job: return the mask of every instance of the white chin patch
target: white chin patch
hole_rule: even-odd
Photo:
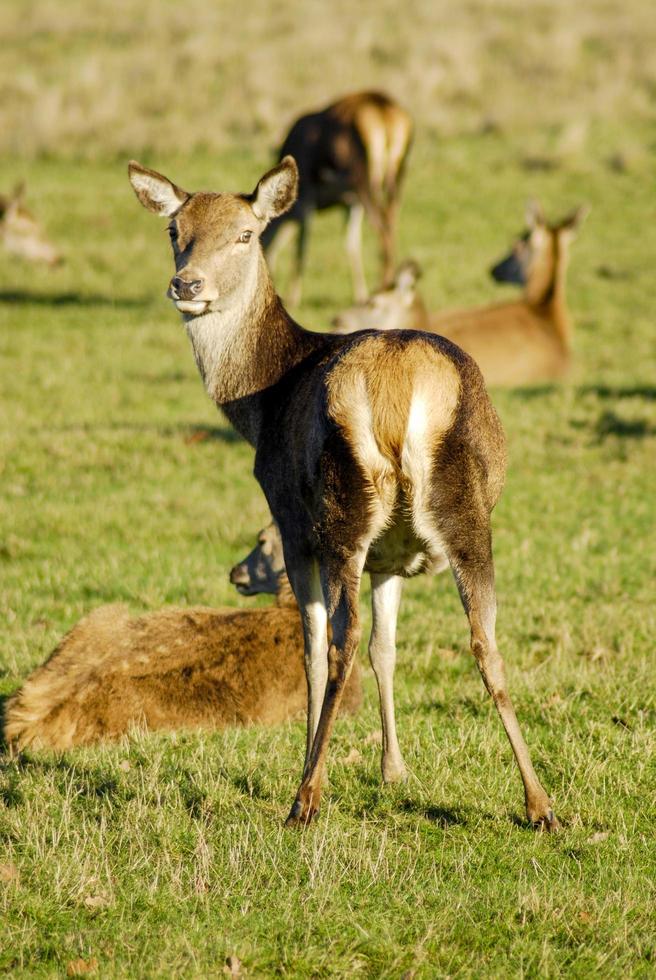
[[[193,301],[179,300],[174,300],[176,307],[180,312],[197,315],[203,313],[208,305],[206,301],[202,300]]]

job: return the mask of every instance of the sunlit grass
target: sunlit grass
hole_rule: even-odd
[[[430,307],[490,301],[504,296],[485,273],[520,228],[525,198],[537,194],[555,214],[585,200],[593,209],[573,250],[569,292],[576,322],[574,371],[563,387],[494,393],[510,440],[508,487],[494,517],[500,637],[517,709],[538,768],[566,829],[557,837],[536,836],[524,825],[521,787],[503,732],[467,651],[467,625],[449,577],[408,584],[399,626],[398,709],[401,743],[413,776],[401,789],[380,787],[377,708],[370,671],[362,715],[340,721],[331,746],[330,783],[320,821],[306,834],[285,833],[281,825],[298,781],[304,738],[302,724],[219,734],[137,735],[116,746],[2,762],[0,774],[0,966],[15,976],[62,975],[72,960],[94,961],[99,976],[221,976],[226,955],[237,955],[251,976],[530,976],[652,976],[656,954],[654,925],[655,709],[653,672],[654,472],[656,393],[653,374],[653,198],[643,171],[609,170],[602,131],[598,151],[579,165],[538,173],[523,167],[517,143],[492,135],[416,146],[403,213],[401,254],[414,254],[426,268],[423,286]],[[0,267],[1,474],[0,521],[0,693],[10,694],[74,621],[103,601],[125,600],[135,611],[173,603],[242,604],[227,581],[227,569],[249,548],[267,510],[252,474],[252,451],[232,434],[204,395],[184,333],[163,295],[170,264],[164,226],[140,210],[127,184],[124,164],[41,162],[28,168],[49,227],[68,255],[66,267],[49,272],[6,261]],[[322,328],[350,298],[340,219],[333,215],[315,221],[302,322]],[[184,186],[251,189],[267,159],[242,154],[149,159]],[[1,160],[0,183],[8,183],[14,163]],[[354,746],[362,761],[346,763]]]

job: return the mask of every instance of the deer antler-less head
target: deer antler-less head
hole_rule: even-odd
[[[568,246],[588,212],[588,208],[584,206],[578,208],[559,223],[552,224],[548,222],[538,201],[530,201],[527,206],[526,215],[526,231],[516,241],[510,254],[491,269],[491,275],[498,282],[507,282],[526,287],[531,296],[538,299],[547,291],[559,263],[563,266]]]
[[[25,205],[25,185],[21,181],[9,196],[0,195],[0,241],[7,251],[31,262],[44,262],[53,267],[61,263],[62,256],[48,239],[44,230],[38,221]]]
[[[139,200],[149,211],[169,219],[168,228],[175,261],[175,274],[170,281],[167,294],[179,311],[189,318],[230,306],[237,292],[243,292],[249,281],[255,282],[261,257],[260,236],[270,221],[288,210],[296,199],[298,188],[298,171],[294,159],[288,156],[261,178],[251,195],[199,192],[190,194],[164,176],[131,160],[128,169],[130,182]]]

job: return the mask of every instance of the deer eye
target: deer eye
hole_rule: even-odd
[[[239,236],[238,241],[240,243],[247,243],[251,240],[252,236],[252,230],[246,230]]]

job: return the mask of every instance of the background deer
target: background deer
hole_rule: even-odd
[[[61,255],[47,237],[43,228],[25,205],[25,183],[19,183],[9,195],[0,195],[0,242],[6,251],[19,256],[29,261],[43,262],[51,266],[59,265],[62,260]]]
[[[297,196],[298,172],[293,158],[287,157],[261,179],[252,194],[189,193],[156,172],[130,162],[129,177],[137,197],[148,210],[168,218],[176,269],[167,292],[181,314],[205,388],[236,429],[255,447],[255,472],[281,533],[287,572],[302,615],[309,696],[305,767],[287,824],[306,824],[318,811],[329,737],[359,641],[359,590],[363,571],[371,573],[374,628],[379,643],[373,654],[384,720],[383,767],[391,779],[405,775],[395,735],[393,697],[396,622],[403,578],[450,564],[471,626],[471,649],[506,730],[522,776],[529,821],[549,829],[558,827],[549,800],[535,773],[512,706],[495,637],[496,605],[489,516],[502,490],[506,460],[504,435],[475,362],[449,341],[431,334],[399,331],[338,337],[305,331],[288,315],[274,289],[258,239],[270,221],[290,210]],[[327,641],[327,620],[333,631],[329,648]]]
[[[515,243],[510,255],[493,267],[491,273],[498,282],[510,282],[524,287],[521,300],[487,306],[429,314],[416,287],[420,272],[415,262],[402,263],[391,287],[376,292],[364,303],[351,307],[334,319],[334,332],[342,334],[367,328],[384,329],[421,329],[441,334],[459,345],[477,361],[488,385],[519,385],[556,379],[564,374],[571,361],[571,321],[566,300],[565,283],[570,243],[587,212],[581,207],[557,224],[548,224],[539,206],[531,203],[527,211],[527,231]]]
[[[213,609],[202,607],[168,608],[134,618],[123,605],[102,606],[81,620],[62,640],[45,664],[35,670],[6,705],[4,733],[7,744],[15,750],[29,746],[59,749],[120,737],[136,726],[154,731],[187,728],[217,729],[255,724],[273,725],[295,717],[307,708],[307,690],[303,659],[303,635],[298,608],[283,573],[277,589],[270,574],[265,591],[277,594],[277,606],[261,610]],[[357,662],[350,676],[342,706],[349,713],[357,712],[362,700],[360,672]],[[250,589],[240,588],[245,595],[262,591],[254,581]]]
[[[289,296],[291,304],[300,303],[302,274],[306,253],[309,223],[313,212],[339,205],[348,208],[346,248],[350,263],[355,295],[360,300],[367,295],[362,256],[362,219],[366,212],[380,240],[384,283],[393,276],[396,224],[402,176],[412,137],[412,121],[408,113],[386,95],[376,92],[360,92],[345,97],[319,111],[300,117],[292,126],[280,150],[279,159],[291,154],[297,162],[300,180],[298,197],[289,211],[272,220],[261,236],[271,263],[275,261],[277,250],[296,224],[298,228],[294,270]]]

